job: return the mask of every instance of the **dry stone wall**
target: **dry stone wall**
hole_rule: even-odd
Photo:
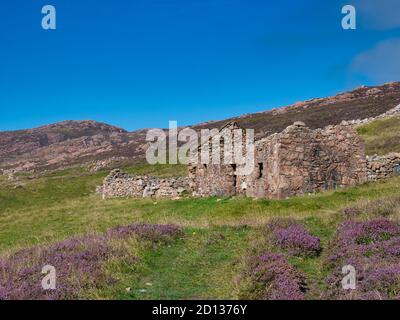
[[[367,156],[367,163],[368,181],[376,181],[382,179],[387,178],[394,175],[400,175],[400,153],[390,153],[389,155],[381,156]]]
[[[346,121],[342,121],[340,125],[345,126],[359,126],[370,123],[371,122],[380,119],[396,116],[400,115],[400,105],[399,105],[394,108],[376,117],[372,117],[363,119],[358,119]]]
[[[176,198],[181,196],[189,189],[189,183],[187,178],[171,178],[165,179],[143,176],[136,176],[128,174],[116,169],[111,172],[104,180],[103,185],[96,191],[102,194],[103,199],[119,197],[151,198]]]

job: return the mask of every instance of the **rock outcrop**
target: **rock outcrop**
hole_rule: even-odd
[[[98,172],[98,171],[107,169],[118,163],[122,161],[128,160],[128,158],[126,157],[113,157],[103,160],[92,161],[87,164],[87,169],[88,167],[89,172]]]
[[[76,165],[85,165],[91,162],[102,160],[107,160],[114,157],[127,157],[134,159],[144,155],[145,146],[145,138],[146,132],[142,130],[130,133],[120,128],[93,121],[65,121],[63,122],[54,124],[33,129],[16,131],[0,132],[0,167],[4,169],[13,169],[26,172],[33,170],[42,171],[55,169],[66,168]]]

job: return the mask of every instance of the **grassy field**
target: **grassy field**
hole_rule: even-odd
[[[144,175],[162,178],[173,177],[187,176],[187,166],[179,164],[180,165],[164,165],[162,164],[150,165],[146,163],[142,163],[124,169],[126,172],[137,175]]]
[[[380,155],[384,155],[390,152],[400,152],[400,117],[392,117],[384,119],[377,120],[369,124],[362,126],[357,129],[358,132],[363,138],[366,143],[366,152],[368,155],[372,155],[376,154]]]
[[[91,174],[78,169],[50,174],[34,180],[22,176],[17,184],[4,181],[0,181],[0,250],[62,239],[71,235],[93,231],[100,232],[117,225],[135,222],[162,223],[175,223],[187,227],[203,228],[225,226],[259,226],[273,217],[290,217],[302,219],[309,217],[327,219],[340,209],[355,203],[397,194],[399,178],[377,183],[367,184],[351,188],[282,200],[256,200],[245,198],[229,198],[221,199],[215,198],[195,199],[185,198],[178,200],[122,199],[103,200],[94,192],[96,186],[101,184],[106,172]]]
[[[357,219],[364,220],[382,217],[397,221],[400,217],[400,176],[375,183],[370,183],[350,188],[281,200],[256,200],[244,198],[218,198],[166,200],[138,199],[118,199],[102,200],[95,190],[109,172],[90,173],[81,167],[66,170],[50,172],[37,176],[27,174],[19,175],[17,181],[9,182],[4,176],[0,176],[0,256],[7,256],[21,249],[38,245],[47,246],[72,237],[89,234],[101,234],[113,227],[135,223],[166,224],[175,224],[183,227],[184,236],[164,246],[133,243],[129,251],[140,259],[133,266],[117,259],[106,265],[107,271],[113,274],[118,281],[99,288],[87,288],[82,293],[82,298],[122,299],[237,299],[241,293],[240,276],[245,269],[248,256],[254,251],[261,252],[268,244],[259,240],[264,238],[266,224],[274,218],[293,218],[306,227],[310,234],[320,238],[322,248],[326,248],[335,234],[339,224],[346,219],[344,212],[358,212]],[[374,122],[357,129],[365,140],[368,154],[383,154],[393,151],[399,151],[400,124],[399,117]],[[309,290],[306,298],[317,299],[325,287],[326,271],[323,266],[324,254],[316,257],[290,257],[289,262],[307,275]],[[124,169],[133,174],[163,177],[186,175],[186,167],[181,165],[173,166],[164,165],[152,166],[142,164]]]
[[[89,173],[82,169],[72,169],[51,173],[32,180],[28,175],[20,176],[18,182],[8,182],[3,177],[0,181],[0,254],[4,255],[34,245],[47,245],[81,234],[101,233],[112,227],[141,222],[162,224],[173,223],[184,227],[185,237],[167,246],[140,250],[140,264],[134,268],[124,268],[117,265],[111,268],[111,272],[118,274],[119,282],[106,288],[87,292],[85,297],[98,298],[142,299],[185,299],[222,298],[233,299],[238,297],[238,277],[243,267],[246,254],[259,238],[265,224],[273,217],[287,217],[296,218],[306,226],[313,235],[320,237],[323,244],[327,243],[334,233],[339,222],[344,221],[342,210],[347,207],[369,208],[368,213],[377,201],[384,201],[376,208],[381,210],[386,202],[399,196],[400,178],[344,189],[282,200],[257,200],[242,198],[218,198],[169,200],[129,199],[102,200],[95,192],[95,187],[101,183],[107,172]],[[306,273],[314,287],[323,286],[324,273],[321,267],[321,258],[294,258],[289,261]],[[400,213],[400,201],[387,208],[389,218],[398,219]],[[165,177],[183,169],[178,167],[165,167],[160,171]],[[146,165],[129,171],[146,173]],[[310,289],[309,298],[315,298],[317,294]]]

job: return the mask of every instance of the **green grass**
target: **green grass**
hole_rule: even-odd
[[[174,177],[187,176],[187,166],[180,164],[173,165],[169,164],[161,164],[151,165],[147,163],[142,163],[130,167],[124,168],[126,172],[137,175],[144,175],[163,178]]]
[[[400,178],[329,192],[283,200],[256,200],[244,198],[216,199],[218,198],[167,200],[131,199],[118,199],[102,200],[100,196],[94,193],[96,185],[100,185],[107,172],[101,172],[94,174],[72,170],[58,174],[53,174],[34,180],[23,178],[18,183],[24,186],[15,190],[12,183],[3,180],[0,184],[0,251],[28,245],[57,241],[72,235],[93,231],[100,232],[117,225],[135,222],[166,223],[176,223],[186,227],[205,228],[215,226],[239,226],[243,225],[258,226],[273,217],[284,216],[297,218],[316,217],[326,219],[339,209],[360,201],[398,194]]]
[[[324,256],[323,254],[317,257],[306,258],[302,257],[292,257],[288,260],[291,263],[304,273],[307,277],[309,287],[309,291],[307,294],[307,298],[312,299],[318,299],[320,293],[326,289],[325,280],[328,275],[326,271],[323,267],[323,262]],[[312,217],[308,217],[301,221],[307,228],[312,235],[321,239],[321,248],[327,248],[329,241],[333,236],[336,230],[337,226],[341,219],[337,215],[333,215],[328,219],[324,219]]]
[[[251,230],[244,227],[235,228],[223,227],[206,229],[187,228],[185,237],[174,244],[154,250],[145,249],[139,255],[141,260],[139,265],[130,270],[117,265],[110,271],[120,279],[117,285],[92,293],[94,297],[105,299],[235,299],[237,290],[235,283],[235,277],[241,269],[241,259],[249,245]]]
[[[171,245],[154,249],[143,248],[139,250],[140,264],[133,266],[124,266],[116,262],[109,271],[118,274],[119,282],[101,291],[86,293],[91,297],[111,299],[205,299],[233,299],[237,297],[237,281],[247,253],[260,235],[260,227],[274,217],[290,217],[298,219],[315,235],[321,238],[322,246],[326,245],[334,233],[337,225],[344,218],[339,213],[345,207],[366,207],[374,200],[399,196],[400,176],[376,183],[370,183],[350,188],[281,200],[256,200],[244,198],[213,198],[197,199],[183,198],[178,200],[124,199],[103,200],[95,192],[96,186],[100,184],[108,172],[89,173],[82,169],[77,168],[56,172],[51,172],[32,180],[28,175],[20,176],[18,182],[9,182],[4,177],[0,177],[0,254],[35,245],[52,243],[79,234],[102,232],[114,226],[138,222],[161,223],[174,223],[183,226],[186,234],[185,238]],[[309,298],[317,298],[317,288],[323,287],[325,275],[319,258],[294,258],[289,261],[308,275],[311,285]],[[148,168],[144,167],[132,168],[131,172],[148,174]],[[390,218],[399,218],[400,210],[389,211]],[[170,173],[172,168],[165,168],[164,174]],[[379,203],[369,207],[378,207]]]
[[[375,155],[373,154],[383,155],[387,154],[391,152],[400,152],[400,117],[392,117],[390,118],[382,119],[374,121],[372,123],[359,127],[357,130],[364,140],[366,145],[366,153],[369,155]]]

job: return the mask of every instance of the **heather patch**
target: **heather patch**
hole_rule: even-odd
[[[320,253],[321,249],[320,243],[320,239],[309,234],[305,227],[297,223],[293,220],[275,219],[268,224],[267,228],[272,234],[272,242],[279,247],[284,250],[288,252],[292,255],[301,256],[316,256]]]
[[[110,285],[116,281],[105,269],[105,264],[112,259],[123,259],[126,263],[133,264],[139,259],[126,247],[117,244],[130,238],[149,241],[153,243],[166,243],[184,234],[179,227],[171,225],[158,225],[136,224],[112,229],[104,235],[91,235],[71,238],[48,247],[35,247],[18,251],[0,260],[0,299],[27,299],[31,300],[44,299],[78,299],[82,290]],[[56,290],[43,290],[42,285],[43,274],[42,269],[46,264],[55,267],[56,273]]]
[[[283,255],[269,252],[261,255],[253,257],[249,260],[248,269],[244,274],[242,280],[242,288],[240,294],[240,299],[275,300],[303,300],[306,289],[305,276],[294,267],[290,265]]]
[[[400,224],[384,219],[365,221],[347,221],[342,224],[333,240],[331,242],[325,261],[326,268],[330,271],[330,275],[326,279],[329,289],[326,296],[329,298],[340,299],[395,299],[400,293]],[[341,283],[344,276],[341,271],[344,265],[350,265],[354,267],[356,271],[356,290],[344,290]]]

